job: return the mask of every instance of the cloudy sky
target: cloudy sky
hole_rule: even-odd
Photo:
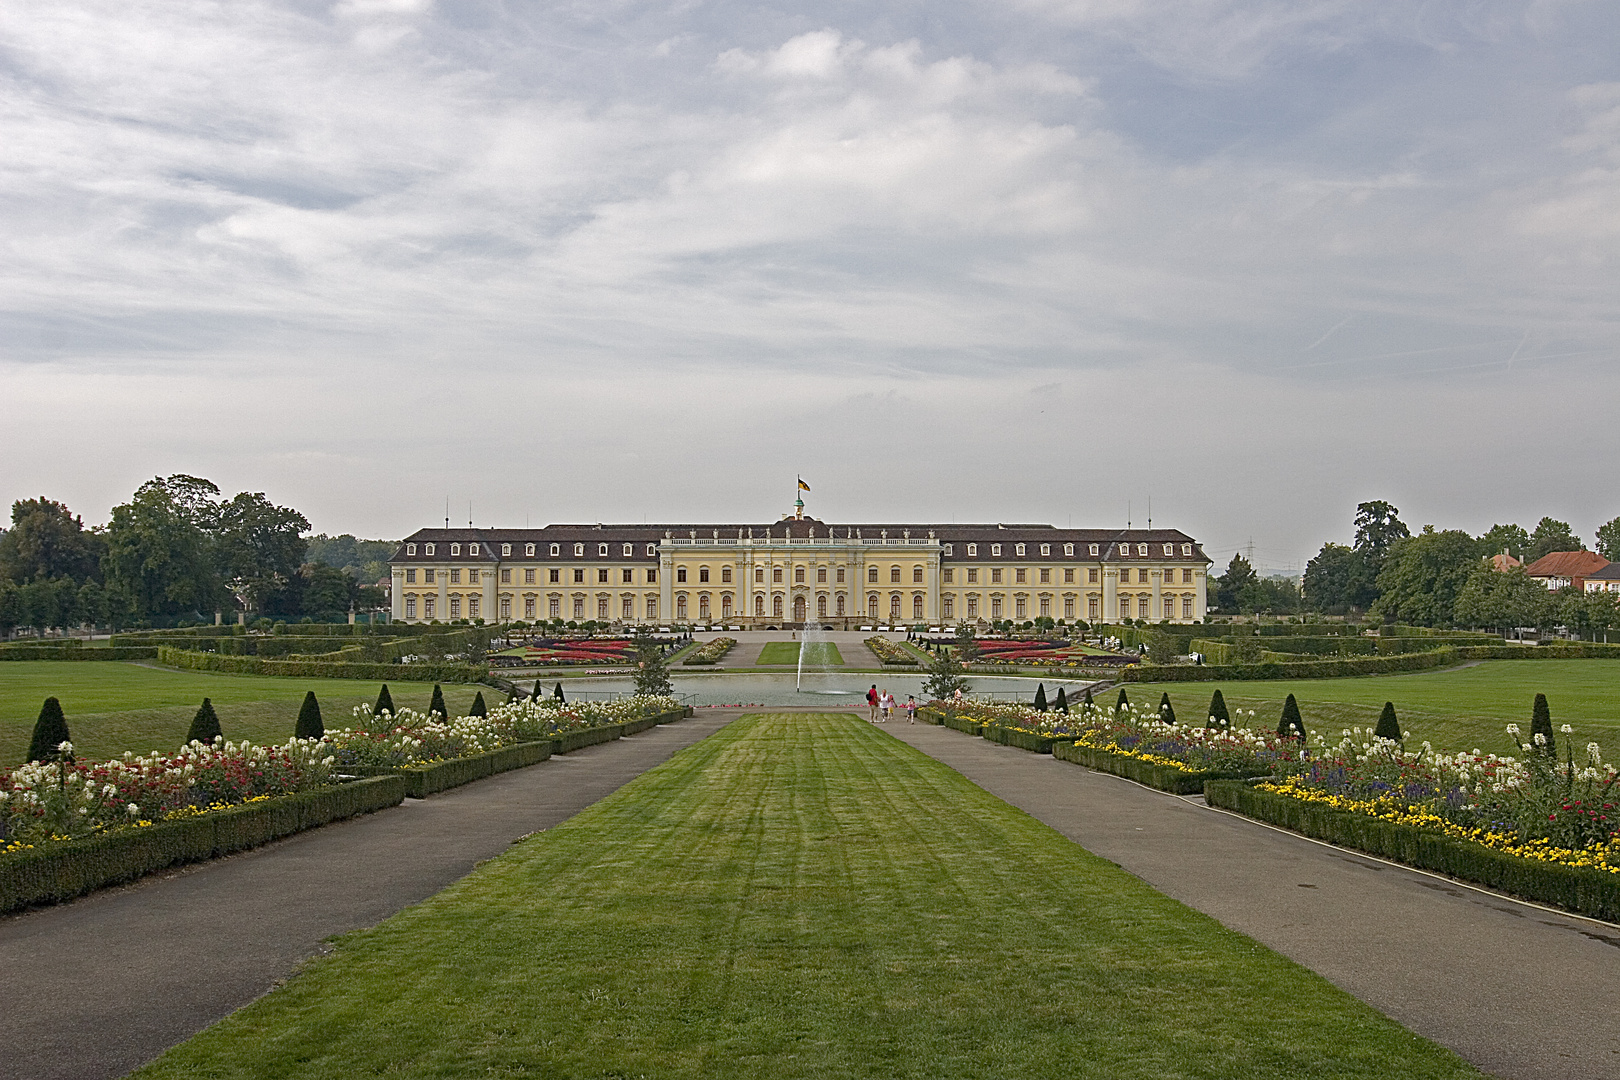
[[[0,9],[0,499],[49,494],[98,522],[148,476],[185,471],[299,507],[320,530],[391,538],[443,519],[505,527],[550,521],[767,520],[788,509],[796,472],[812,483],[811,511],[828,520],[1042,521],[1112,527],[1147,517],[1201,537],[1220,561],[1251,542],[1261,565],[1297,569],[1326,538],[1348,540],[1357,501],[1389,498],[1410,524],[1471,529],[1553,514],[1586,535],[1620,511],[1615,485],[1620,364],[1620,6],[1600,0],[1181,0],[500,3],[8,0]]]

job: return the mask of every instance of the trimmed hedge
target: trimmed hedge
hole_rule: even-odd
[[[346,663],[318,660],[266,660],[255,657],[224,656],[216,653],[197,652],[160,645],[157,657],[159,662],[172,667],[243,674],[392,681],[477,682],[489,672],[487,666],[447,663],[396,664],[374,663]]]
[[[52,647],[16,646],[0,647],[0,661],[46,660],[67,661],[121,661],[155,659],[158,653],[157,646],[133,646],[98,648],[60,649]]]
[[[1204,789],[1209,804],[1295,831],[1310,837],[1609,922],[1620,921],[1620,875],[1536,861],[1400,824],[1264,791],[1238,781],[1211,781]]]
[[[1196,682],[1309,678],[1330,678],[1427,670],[1451,666],[1468,657],[1469,648],[1444,646],[1425,652],[1388,656],[1295,662],[1264,661],[1251,664],[1200,665],[1137,665],[1124,669],[1119,676],[1124,682],[1192,681]]]
[[[385,776],[252,803],[177,821],[161,822],[148,827],[122,829],[103,835],[55,844],[45,850],[25,850],[0,857],[0,912],[10,912],[30,905],[61,902],[98,888],[129,881],[173,865],[204,860],[256,847],[287,835],[399,804],[405,796],[405,782],[399,776]]]
[[[981,722],[967,717],[947,713],[941,715],[941,725],[945,727],[977,737],[980,736],[985,725]]]
[[[1052,753],[1055,758],[1132,780],[1157,789],[1179,795],[1196,794],[1205,790],[1205,781],[1233,779],[1246,774],[1210,770],[1190,772],[1101,749],[1065,742],[1053,747]]]
[[[1073,741],[1074,736],[1044,736],[990,724],[984,724],[980,734],[985,740],[1030,751],[1039,754],[1055,754],[1055,744]]]
[[[943,726],[945,719],[945,713],[926,707],[919,707],[916,717],[920,722],[934,726]]]
[[[345,771],[364,776],[399,776],[404,780],[406,797],[421,799],[430,794],[456,787],[499,773],[528,766],[548,759],[553,755],[554,743],[551,739],[516,744],[484,754],[398,769],[380,766],[351,768]]]
[[[1459,656],[1464,660],[1505,659],[1569,659],[1592,658],[1620,658],[1620,644],[1587,642],[1571,642],[1536,646],[1514,645],[1479,646],[1465,646],[1458,649]]]

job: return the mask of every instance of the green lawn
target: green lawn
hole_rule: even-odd
[[[352,680],[283,678],[157,669],[134,663],[21,661],[0,663],[0,765],[18,764],[26,755],[33,725],[45,696],[60,698],[79,754],[91,758],[108,758],[126,751],[173,750],[182,743],[203,696],[212,698],[227,738],[280,743],[292,736],[297,711],[306,691],[315,690],[328,726],[347,726],[354,705],[375,700],[379,684]],[[431,696],[431,683],[389,682],[395,704],[425,709]],[[445,685],[446,704],[453,710],[469,705],[478,687]]]
[[[1596,740],[1609,760],[1620,759],[1620,660],[1587,659],[1583,660],[1496,660],[1472,667],[1406,675],[1313,680],[1127,685],[1127,691],[1138,706],[1157,706],[1162,691],[1168,691],[1180,722],[1203,722],[1212,692],[1219,685],[1229,706],[1255,710],[1254,726],[1276,727],[1285,695],[1295,693],[1310,732],[1336,736],[1343,727],[1374,724],[1385,700],[1394,702],[1403,725],[1415,739],[1431,741],[1436,747],[1457,750],[1480,748],[1489,752],[1512,753],[1512,747],[1504,728],[1515,721],[1527,732],[1535,693],[1547,694],[1555,725],[1569,723],[1576,729],[1578,746]],[[1114,701],[1112,691],[1103,700]]]
[[[1408,1078],[1479,1076],[1454,1054],[1418,1037],[1299,966],[1171,900],[874,727],[851,718],[797,715],[742,719],[565,823],[516,846],[452,887],[370,930],[348,935],[294,979],[134,1074],[142,1078],[417,1077],[787,1077]]]
[[[763,648],[756,662],[760,665],[797,665],[799,661],[801,642],[769,642]],[[807,665],[822,666],[842,666],[844,662],[835,644],[831,642],[813,642],[807,644],[804,660]]]

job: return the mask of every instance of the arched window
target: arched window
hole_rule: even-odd
[[[846,613],[846,599],[845,594],[839,593],[836,599],[836,614],[843,617]]]
[[[765,599],[763,594],[756,594],[754,601],[754,614],[758,617],[763,617],[765,613]]]
[[[733,609],[733,599],[731,594],[724,594],[721,599],[721,615],[723,619],[727,619],[731,618]]]
[[[868,617],[875,620],[878,616],[879,604],[879,599],[877,594],[873,593],[868,596]]]
[[[606,621],[609,617],[609,598],[606,596],[598,596],[597,615],[599,620]]]
[[[827,598],[824,594],[817,597],[817,616],[823,618],[827,617],[828,611]]]
[[[896,593],[891,595],[890,602],[890,617],[891,621],[896,621],[900,619],[901,615],[901,599],[900,594]]]
[[[573,620],[578,621],[585,619],[584,609],[585,602],[583,596],[576,596],[573,600]]]
[[[920,594],[915,594],[913,598],[913,618],[919,620],[924,617],[924,597]]]
[[[656,620],[658,616],[658,598],[654,596],[648,596],[646,606],[646,616],[648,620]]]
[[[708,594],[701,594],[699,598],[699,618],[704,621],[708,621],[710,617],[711,606],[710,605],[710,598]]]
[[[683,621],[687,618],[688,605],[687,598],[685,594],[679,594],[676,598],[676,618]]]
[[[623,618],[626,622],[634,619],[634,597],[627,595],[622,598],[622,604]]]
[[[954,618],[954,597],[948,595],[943,598],[943,618],[947,620]]]
[[[773,617],[780,619],[783,615],[784,607],[784,601],[782,595],[778,594],[773,597],[773,603],[772,607]]]

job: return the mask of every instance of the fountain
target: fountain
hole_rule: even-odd
[[[813,676],[820,674],[830,674],[835,666],[828,661],[833,646],[825,628],[820,623],[806,623],[801,633],[795,693],[844,696],[859,695],[859,690],[806,688],[802,685],[808,665]]]

